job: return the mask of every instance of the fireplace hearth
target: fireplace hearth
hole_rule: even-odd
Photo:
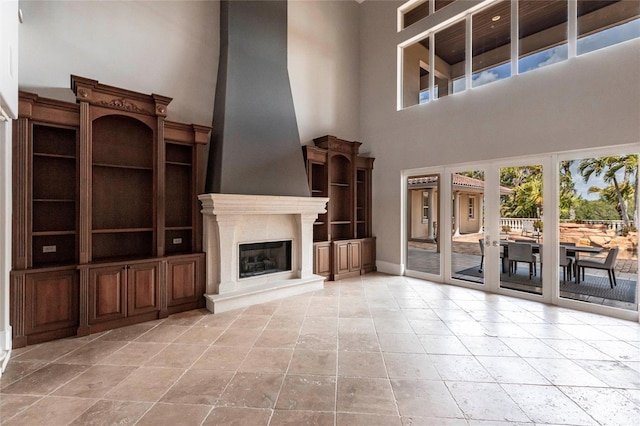
[[[216,194],[200,195],[204,220],[204,243],[207,267],[207,287],[205,297],[208,309],[215,313],[236,309],[285,297],[322,289],[324,284],[324,278],[313,273],[313,225],[319,213],[325,213],[328,198],[231,194]]]

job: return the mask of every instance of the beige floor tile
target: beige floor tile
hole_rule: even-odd
[[[111,365],[132,366],[140,366],[146,363],[153,357],[167,347],[167,343],[153,343],[129,342],[126,345],[100,361],[101,364]]]
[[[516,353],[514,352],[497,337],[479,336],[460,336],[460,340],[470,353],[476,356],[489,356],[512,357],[517,357]]]
[[[597,378],[611,387],[617,388],[640,389],[640,372],[619,361],[604,361],[582,360],[577,360],[574,362]]]
[[[312,351],[297,349],[294,350],[290,365],[288,370],[289,374],[306,374],[313,375],[336,376],[337,366],[337,351]]]
[[[401,426],[402,422],[400,417],[396,415],[380,415],[356,413],[346,413],[338,412],[336,424],[338,426]]]
[[[553,423],[579,425],[598,425],[579,405],[575,403],[556,387],[552,386],[522,385],[514,385],[508,384],[502,386],[505,391],[519,406],[527,415],[530,419],[536,423]]]
[[[260,315],[246,314],[244,313],[239,316],[229,325],[229,329],[263,329],[270,320],[272,316],[268,315]]]
[[[387,378],[387,373],[381,352],[351,352],[343,351],[338,353],[338,375],[346,377],[384,378]]]
[[[170,388],[162,397],[160,401],[164,403],[183,404],[215,405],[218,399],[226,387],[233,377],[234,373],[221,371],[209,370],[195,371],[197,370],[189,370],[176,382]]]
[[[306,316],[303,322],[301,329],[302,334],[316,333],[320,333],[337,334],[338,328],[338,317],[332,317]]]
[[[298,338],[296,349],[322,351],[335,351],[337,348],[337,334],[323,333],[307,333],[303,334],[301,333]]]
[[[3,423],[3,425],[12,426],[22,425],[26,426],[43,425],[65,425],[71,422],[96,402],[95,400],[87,398],[49,397],[44,397],[16,416]]]
[[[455,400],[467,419],[495,421],[528,422],[531,421],[527,416],[510,397],[498,384],[490,383],[452,382],[447,382],[447,386]]]
[[[125,379],[117,385],[103,397],[104,399],[117,400],[151,402],[157,401],[166,391],[169,387],[173,385],[184,372],[184,369],[175,369],[155,367],[140,367],[134,371]]]
[[[576,403],[598,422],[603,425],[617,425],[621,426],[630,425],[628,426],[637,425],[640,418],[640,406],[628,399],[616,389],[589,388],[581,387],[562,387],[559,389]]]
[[[299,332],[302,326],[305,317],[304,313],[301,314],[288,316],[286,315],[273,315],[271,319],[267,325],[266,324],[265,330],[280,330],[284,329],[289,330],[293,330]]]
[[[585,369],[579,366],[576,362],[566,359],[553,359],[527,358],[526,361],[537,371],[554,385],[579,386],[591,386],[606,387],[606,384],[601,381]]]
[[[210,312],[204,308],[202,309],[198,309],[177,313],[171,315],[163,321],[163,325],[171,325],[190,326],[197,325],[202,319],[210,314]]]
[[[526,362],[523,359],[511,357],[500,357],[478,356],[476,358],[495,380],[499,383],[550,385],[550,382],[541,375]]]
[[[345,412],[367,414],[394,415],[398,415],[398,410],[389,381],[384,379],[356,378],[338,377],[337,396],[337,412]]]
[[[463,414],[458,407],[457,403],[451,395],[444,382],[437,380],[418,380],[392,379],[391,384],[398,403],[400,414],[404,417],[425,417],[456,418],[463,418]]]
[[[256,341],[254,345],[256,347],[291,349],[295,348],[299,334],[299,330],[283,329],[265,329]]]
[[[212,344],[225,330],[225,327],[219,327],[201,326],[197,325],[190,328],[174,340],[174,343],[181,344],[208,345]]]
[[[472,356],[450,355],[429,355],[435,368],[442,379],[446,381],[486,382],[494,382],[495,380],[482,365],[478,362],[476,358]]]
[[[202,424],[202,426],[246,426],[251,425],[255,426],[268,425],[273,411],[269,409],[244,408],[222,407],[215,407],[210,413]]]
[[[171,343],[190,328],[188,326],[176,325],[167,325],[161,324],[146,333],[138,337],[135,341],[138,342]]]
[[[67,364],[94,364],[104,359],[127,344],[127,342],[121,341],[112,341],[96,340],[87,343],[74,351],[57,360],[56,362]]]
[[[372,319],[370,318],[340,318],[339,323],[339,333],[341,334],[345,333],[366,334],[375,334],[376,330]]]
[[[640,348],[624,341],[586,341],[586,343],[615,360],[622,361],[640,362]]]
[[[44,361],[51,362],[76,350],[87,344],[87,342],[74,339],[63,339],[56,341],[48,342],[44,344],[36,345],[32,348],[21,353],[12,356],[12,359],[18,361]]]
[[[39,396],[21,395],[0,394],[0,424],[2,419],[7,420],[10,418],[26,409],[40,399],[42,398]]]
[[[380,351],[380,346],[376,334],[368,333],[346,333],[340,332],[338,337],[339,343],[339,350],[342,351],[367,352],[373,352]]]
[[[297,426],[301,425],[310,426],[335,426],[335,416],[333,412],[294,411],[288,410],[280,410],[276,409],[268,426]]]
[[[519,356],[525,358],[547,358],[545,359],[557,358],[562,359],[564,356],[552,348],[545,344],[542,340],[531,338],[499,338],[504,343]]]
[[[235,329],[228,328],[214,343],[214,345],[244,347],[251,347],[260,335],[262,331],[261,329],[241,328],[233,328]]]
[[[122,401],[114,401],[100,400],[92,406],[80,416],[73,421],[69,426],[97,426],[102,425],[106,426],[118,424],[122,425],[133,424],[153,405],[149,403]]]
[[[278,410],[296,410],[319,411],[327,411],[334,412],[336,401],[336,381],[335,377],[316,376],[308,375],[287,375],[280,391],[275,408]]]
[[[255,347],[251,349],[238,369],[239,372],[244,372],[286,373],[293,354],[293,349],[261,348],[257,348]]]
[[[428,380],[436,380],[441,378],[434,366],[432,360],[428,354],[408,354],[386,353],[383,355],[389,378],[406,378]]]
[[[470,355],[469,351],[457,336],[419,335],[419,340],[422,344],[426,353],[431,354],[458,355]]]
[[[89,365],[55,364],[50,364],[40,369],[2,389],[2,392],[8,394],[19,394],[46,395],[53,391],[60,386],[88,369]]]
[[[252,408],[273,408],[283,381],[284,375],[280,374],[258,373],[237,373],[228,385],[221,397],[218,404],[221,406],[231,407]]]
[[[334,425],[522,426],[572,424],[626,425],[637,416],[640,405],[640,324],[519,299],[415,279],[374,274],[325,284],[324,290],[215,315],[201,308],[161,319],[79,338],[65,339],[15,350],[0,381],[2,422],[33,425],[125,423],[139,419],[139,425]]]
[[[161,351],[146,362],[145,366],[177,368],[188,368],[196,362],[209,347],[204,345],[182,344],[170,343]]]
[[[96,365],[91,367],[76,377],[59,388],[52,394],[62,396],[89,398],[100,398],[123,380],[136,369],[135,367],[100,365]]]
[[[102,335],[99,340],[118,341],[132,341],[136,339],[153,328],[154,325],[147,323],[142,323],[110,330]]]
[[[544,343],[558,352],[567,358],[573,360],[613,360],[612,358],[590,345],[582,341],[578,340],[554,339],[541,339]],[[604,340],[603,343],[607,343]]]
[[[453,335],[452,331],[448,328],[444,322],[438,319],[434,320],[426,320],[418,319],[420,320],[409,319],[409,322],[416,335],[432,335],[451,336]]]
[[[136,423],[136,426],[199,426],[212,409],[212,406],[202,405],[180,404],[171,404],[158,402]]]
[[[11,362],[7,366],[5,370],[0,377],[0,389],[4,389],[11,384],[40,369],[48,365],[47,361],[20,361],[11,359]]]
[[[382,352],[405,353],[425,353],[425,349],[416,335],[411,333],[378,333],[378,338]]]
[[[202,354],[199,359],[195,362],[191,368],[197,370],[204,369],[230,371],[236,371],[250,350],[250,347],[221,346],[213,345]]]

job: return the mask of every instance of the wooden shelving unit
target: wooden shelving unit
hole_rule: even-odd
[[[76,104],[47,99],[25,92],[20,93],[19,116],[15,123],[13,174],[15,185],[13,192],[13,247],[10,302],[14,347],[74,335],[81,335],[166,316],[171,313],[204,306],[204,267],[201,236],[202,227],[196,195],[204,191],[203,153],[211,127],[165,121],[169,98],[157,95],[147,95],[105,85],[87,78],[71,76],[71,85],[77,99]]]
[[[309,185],[312,196],[329,197],[327,213],[319,216],[314,225],[314,273],[325,276],[332,280],[345,278],[375,270],[375,238],[371,234],[371,180],[374,158],[359,156],[360,142],[353,142],[339,139],[333,136],[325,136],[314,140],[315,146],[303,146]]]

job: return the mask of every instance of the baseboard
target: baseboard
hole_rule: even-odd
[[[389,262],[382,261],[380,260],[376,260],[377,271],[383,273],[391,275],[402,276],[404,273],[404,264],[397,264]]]

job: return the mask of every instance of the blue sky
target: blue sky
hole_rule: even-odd
[[[593,51],[625,41],[640,37],[640,18],[630,22],[578,39],[576,48],[579,55]],[[568,48],[565,44],[521,58],[518,62],[518,72],[523,73],[568,59]],[[495,81],[510,77],[512,75],[510,62],[472,75],[472,86],[477,87]],[[453,93],[457,93],[466,89],[464,79],[460,79],[453,82]],[[426,102],[429,98],[427,90],[420,95],[420,103]]]

